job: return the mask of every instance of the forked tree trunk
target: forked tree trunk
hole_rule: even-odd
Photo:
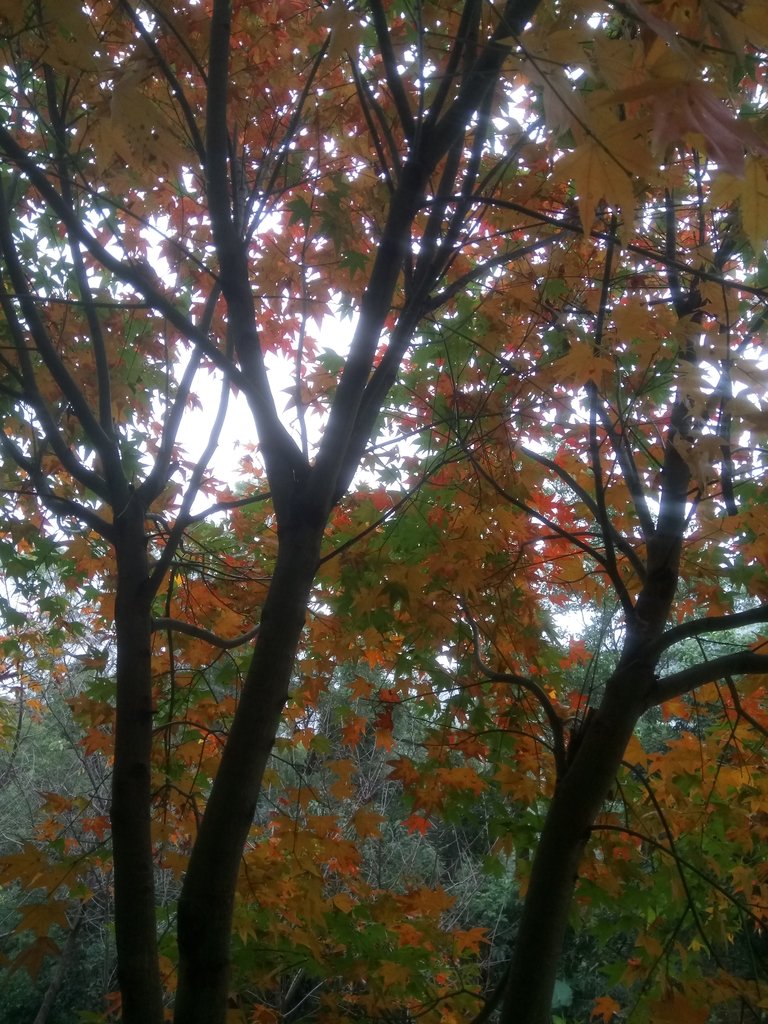
[[[235,891],[243,850],[254,819],[263,773],[269,759],[287,697],[320,551],[322,526],[299,522],[282,534],[274,575],[262,612],[260,627],[254,652],[222,758],[190,860],[178,907],[179,974],[174,1019],[177,1024],[224,1024],[229,990],[231,925]]]
[[[434,252],[431,244],[420,254],[415,273],[417,299],[391,337],[386,355],[377,363],[376,353],[404,265],[411,269],[413,220],[424,206],[428,179],[451,149],[465,139],[467,129],[494,89],[513,34],[522,30],[540,0],[506,0],[494,38],[476,53],[464,50],[466,39],[457,40],[456,51],[469,67],[461,76],[456,63],[450,74],[458,79],[455,99],[442,96],[441,107],[419,127],[411,110],[399,110],[406,137],[412,135],[361,306],[359,321],[315,463],[311,468],[280,425],[268,385],[254,319],[252,285],[248,276],[247,242],[241,235],[229,201],[234,191],[229,166],[233,144],[226,131],[231,21],[231,0],[216,0],[212,13],[206,133],[208,196],[221,280],[238,361],[252,386],[249,397],[279,523],[279,549],[274,574],[261,615],[260,629],[243,690],[190,859],[178,910],[179,974],[175,1008],[175,1024],[224,1024],[229,982],[230,939],[234,894],[243,850],[254,816],[262,780],[286,701],[324,531],[332,507],[353,478],[418,320],[418,302],[426,303],[431,287],[439,282],[452,252]],[[443,181],[444,188],[469,193],[479,172],[476,166],[469,178]],[[375,30],[385,39],[388,31],[382,6],[373,4]],[[471,0],[467,27],[480,17],[481,5]],[[445,206],[446,225],[456,215]]]

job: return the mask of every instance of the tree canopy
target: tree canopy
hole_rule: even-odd
[[[0,90],[0,431],[4,781],[34,786],[27,833],[4,850],[0,879],[23,894],[16,965],[34,969],[69,952],[98,909],[113,925],[118,984],[102,1010],[128,1024],[178,1023],[387,1020],[524,1024],[583,1018],[688,1022],[760,1020],[768,1001],[761,935],[768,901],[761,846],[766,836],[766,536],[768,136],[765,115],[767,29],[761,0],[512,0],[309,2],[305,0],[0,0],[3,75]],[[26,728],[47,746],[65,745],[81,767],[60,780],[19,773]],[[223,479],[216,449],[237,432],[238,472]],[[597,970],[586,1008],[576,1009],[574,978]]]

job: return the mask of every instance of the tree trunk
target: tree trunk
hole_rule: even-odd
[[[235,890],[243,850],[255,813],[263,772],[268,762],[287,696],[310,593],[319,558],[323,527],[311,524],[311,517],[294,515],[295,526],[281,532],[280,546],[273,579],[262,611],[261,622],[253,656],[218,771],[192,853],[178,908],[179,974],[174,1017],[175,1024],[224,1024],[229,982],[231,925]]]
[[[577,752],[554,794],[534,859],[500,1017],[501,1024],[550,1024],[553,993],[581,858],[593,825],[613,784],[627,745],[639,717],[647,706],[647,690],[653,683],[653,675],[629,665],[618,670],[607,684],[605,696],[594,717],[589,721]]]
[[[163,1020],[162,992],[157,953],[154,872],[151,827],[152,672],[151,655],[151,599],[148,586],[148,562],[143,506],[133,497],[115,520],[116,533],[117,579],[115,617],[117,655],[115,744],[112,786],[111,817],[114,869],[116,946],[123,1024],[160,1024]]]
[[[77,909],[75,918],[70,928],[64,948],[54,970],[42,1001],[32,1024],[48,1024],[48,1018],[55,1005],[56,1001],[74,957],[76,949],[78,934],[84,918],[84,908],[82,904]]]

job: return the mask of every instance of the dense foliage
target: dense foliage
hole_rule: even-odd
[[[761,0],[504,0],[313,2],[306,0],[0,0],[3,75],[0,87],[0,558],[3,567],[1,820],[23,813],[1,838],[8,964],[40,975],[38,1024],[77,992],[86,1020],[117,1018],[129,1024],[252,1022],[386,1020],[529,1024],[560,1020],[760,1021],[768,1004],[764,959],[768,885],[761,851],[768,833],[765,489],[768,154],[764,91],[768,37]],[[3,976],[16,1001],[30,998],[11,973]]]

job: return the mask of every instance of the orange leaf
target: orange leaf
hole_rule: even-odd
[[[393,749],[394,743],[394,739],[392,731],[389,729],[383,729],[377,728],[375,735],[375,745],[376,749],[383,749],[389,752]]]
[[[616,1000],[609,996],[603,996],[596,999],[590,1015],[590,1019],[595,1019],[600,1018],[606,1024],[610,1024],[615,1014],[619,1012],[621,1008],[620,1004]]]
[[[651,1004],[651,1013],[654,1024],[706,1024],[710,1017],[709,1007],[695,1006],[681,993],[671,990],[663,998]]]
[[[353,814],[351,821],[358,835],[362,838],[378,835],[382,823],[386,820],[385,816],[373,811],[369,811],[364,809],[360,809]]]
[[[428,830],[433,827],[433,823],[426,818],[416,814],[412,814],[402,822],[404,826],[409,833],[413,833],[417,832],[424,836]]]
[[[350,693],[353,698],[365,698],[369,697],[373,689],[373,685],[369,681],[359,675],[350,685]]]
[[[465,930],[456,931],[453,936],[454,944],[458,952],[469,951],[475,953],[479,953],[481,943],[488,943],[487,930],[483,927],[476,927]]]

